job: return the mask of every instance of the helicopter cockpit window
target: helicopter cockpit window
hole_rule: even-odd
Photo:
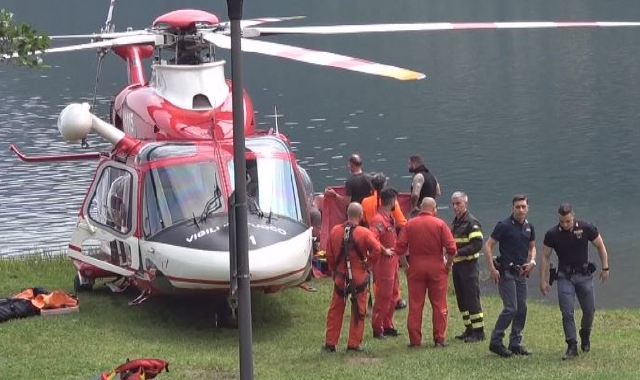
[[[198,162],[179,165],[161,167],[150,169],[145,176],[144,185],[143,218],[143,229],[145,237],[151,236],[171,226],[187,220],[193,220],[201,217],[205,208],[207,215],[225,212],[224,201],[220,191],[219,177],[216,165],[212,162]],[[215,197],[220,198],[211,200]]]
[[[113,167],[109,167],[102,171],[99,179],[89,207],[89,217],[92,221],[107,227],[112,230],[120,234],[126,234],[130,232],[132,225],[131,200],[132,200],[132,175],[127,171]]]
[[[160,142],[162,143],[151,143],[144,146],[141,150],[139,157],[140,163],[143,163],[161,160],[166,158],[185,157],[190,157],[195,156],[197,152],[195,144],[189,143],[173,143],[169,144]]]

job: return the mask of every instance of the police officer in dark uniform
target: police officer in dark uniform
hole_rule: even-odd
[[[465,332],[454,337],[468,343],[481,341],[485,339],[483,314],[480,301],[479,276],[478,260],[483,243],[483,236],[480,223],[468,210],[468,197],[463,191],[455,191],[451,197],[452,207],[455,214],[451,227],[453,235],[457,245],[458,255],[453,258],[453,280],[458,308],[461,313],[465,327]]]
[[[576,219],[571,205],[563,202],[558,209],[559,223],[546,232],[543,246],[540,276],[540,289],[544,296],[550,291],[550,285],[546,275],[552,251],[554,249],[558,257],[558,269],[551,275],[557,275],[558,295],[559,304],[562,314],[563,329],[568,347],[566,353],[561,359],[565,360],[578,356],[576,330],[574,318],[574,303],[576,296],[582,310],[582,316],[580,334],[582,351],[586,352],[590,351],[590,336],[595,310],[595,300],[593,288],[593,274],[596,266],[588,261],[588,241],[597,248],[602,267],[599,278],[603,283],[609,276],[608,255],[603,241],[596,227],[588,223]]]
[[[536,252],[534,227],[526,218],[529,210],[528,199],[525,195],[515,195],[512,199],[512,212],[511,216],[497,223],[490,237],[485,244],[485,255],[489,268],[490,278],[498,284],[499,291],[504,307],[497,320],[491,335],[489,350],[504,358],[514,355],[531,355],[531,351],[522,344],[522,332],[525,326],[527,313],[527,278],[536,265],[535,260]],[[509,337],[509,348],[505,347],[502,341],[508,326],[511,325],[511,331]],[[492,253],[493,248],[498,243],[500,255],[494,264]]]

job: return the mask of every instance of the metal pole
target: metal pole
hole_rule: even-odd
[[[241,68],[241,25],[243,0],[227,0],[229,20],[231,21],[231,60],[233,131],[234,162],[235,200],[235,221],[234,225],[235,231],[235,251],[238,269],[238,320],[239,338],[240,380],[253,380],[253,372],[252,333],[250,277],[248,250],[248,231],[247,208],[246,179],[245,139],[244,124],[244,110]]]

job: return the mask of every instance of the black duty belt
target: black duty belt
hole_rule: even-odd
[[[575,274],[590,275],[596,271],[596,267],[593,262],[589,262],[577,267],[569,265],[559,266],[559,272],[561,272],[568,276],[574,275]]]
[[[520,275],[520,270],[522,266],[520,265],[515,264],[512,262],[507,263],[498,259],[494,258],[493,263],[494,263],[494,267],[501,273],[499,274],[503,274],[508,271],[509,272],[514,275]]]

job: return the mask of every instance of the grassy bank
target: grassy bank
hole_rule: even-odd
[[[254,294],[253,299],[253,326],[255,379],[480,379],[505,377],[511,379],[640,379],[640,310],[597,310],[592,339],[592,351],[568,362],[559,360],[565,349],[558,307],[530,302],[524,343],[535,352],[533,356],[502,359],[488,352],[488,343],[466,344],[451,340],[448,348],[441,350],[431,348],[408,350],[406,332],[400,338],[373,342],[368,323],[365,340],[367,353],[347,355],[344,351],[344,333],[338,353],[330,354],[320,352],[324,337],[325,314],[331,292],[330,281],[314,281],[319,292],[309,293],[295,287],[273,295]],[[89,379],[93,375],[111,369],[128,358],[154,357],[170,361],[170,373],[160,375],[157,379],[238,379],[238,331],[214,327],[210,304],[205,300],[184,300],[173,298],[156,298],[134,308],[126,305],[137,293],[111,294],[98,285],[94,292],[80,294],[80,314],[34,317],[0,324],[0,379]],[[9,296],[25,287],[41,286],[49,290],[61,289],[70,292],[73,270],[68,260],[61,258],[43,260],[0,260],[0,297]],[[491,327],[501,309],[500,299],[486,296],[483,302],[488,323]],[[454,335],[461,330],[454,299],[449,297],[451,313],[449,334]],[[406,331],[406,310],[398,312],[397,323],[402,332]],[[430,337],[430,314],[426,314],[423,335]]]

